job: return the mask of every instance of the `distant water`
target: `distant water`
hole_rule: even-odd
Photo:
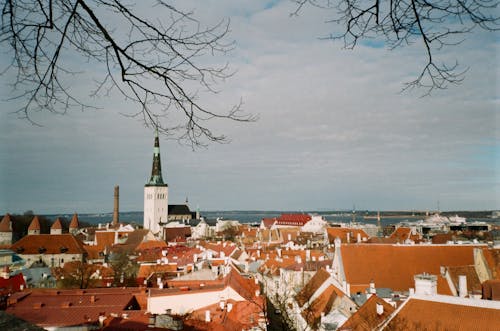
[[[314,214],[323,216],[326,220],[333,223],[338,222],[349,222],[353,220],[352,213],[348,212],[309,211],[305,212],[301,211],[257,211],[201,211],[201,216],[207,219],[212,219],[221,218],[227,220],[237,220],[243,223],[259,223],[264,218],[271,218],[279,216],[283,213],[303,213]],[[112,213],[98,213],[94,214],[78,214],[79,220],[88,223],[97,225],[111,222],[112,218]],[[123,222],[141,224],[143,223],[143,211],[134,211],[132,212],[120,212],[119,219]],[[381,217],[381,223],[383,226],[397,223],[405,221],[415,221],[422,218],[412,216],[404,218],[395,217],[387,218]],[[365,219],[362,214],[356,214],[356,222],[376,225],[377,221],[374,217]],[[63,217],[70,220],[73,214],[60,214],[58,215],[46,215],[49,219],[53,220],[57,217]],[[484,219],[468,219],[468,221],[484,221],[496,224],[500,224],[500,220]]]

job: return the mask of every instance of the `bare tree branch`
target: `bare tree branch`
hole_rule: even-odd
[[[342,40],[345,48],[350,49],[354,48],[360,40],[376,38],[383,41],[389,49],[406,46],[420,40],[423,45],[426,62],[420,73],[415,80],[406,83],[403,90],[422,87],[427,95],[435,89],[445,89],[450,85],[462,83],[467,68],[460,67],[457,61],[451,64],[439,63],[436,59],[437,52],[445,47],[458,45],[467,34],[477,28],[483,30],[495,32],[499,30],[500,17],[498,13],[498,1],[494,0],[357,0],[342,0],[338,1],[320,0],[293,0],[297,5],[293,14],[297,16],[307,3],[316,7],[334,10],[334,17],[327,22],[340,27],[342,32],[330,34],[327,39]]]
[[[74,107],[83,109],[91,107],[77,96],[72,87],[78,74],[67,61],[68,57],[79,56],[88,62],[88,66],[103,65],[105,69],[96,83],[96,88],[89,92],[91,96],[110,95],[114,90],[123,95],[125,99],[138,105],[138,111],[129,116],[140,118],[146,126],[158,127],[160,131],[194,147],[204,145],[208,142],[222,142],[226,140],[225,136],[211,131],[206,122],[211,119],[227,119],[244,122],[253,121],[257,118],[243,112],[240,103],[225,112],[209,110],[199,102],[199,92],[217,93],[216,84],[233,75],[226,64],[213,66],[204,61],[207,57],[226,54],[234,45],[225,41],[229,31],[229,20],[223,20],[211,27],[203,28],[190,12],[183,12],[162,1],[152,2],[160,18],[154,19],[141,15],[135,6],[119,0],[7,0],[3,6],[0,27],[0,43],[7,47],[13,59],[9,69],[15,70],[17,79],[12,85],[18,93],[12,98],[22,100],[23,106],[16,111],[21,117],[31,121],[33,112],[44,111],[63,113]]]

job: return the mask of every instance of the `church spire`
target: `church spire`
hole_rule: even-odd
[[[161,168],[160,151],[159,142],[158,129],[156,129],[155,132],[154,148],[153,161],[151,176],[149,182],[145,185],[148,186],[165,186],[167,185],[163,182]]]

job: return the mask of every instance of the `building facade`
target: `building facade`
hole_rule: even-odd
[[[144,229],[149,229],[153,234],[161,236],[162,234],[162,226],[168,222],[168,185],[163,180],[162,176],[158,130],[155,131],[154,148],[152,170],[150,179],[144,188],[144,212],[143,225]]]

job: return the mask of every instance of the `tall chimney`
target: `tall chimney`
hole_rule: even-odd
[[[113,220],[112,222],[113,226],[118,226],[119,218],[119,187],[118,185],[114,187],[114,203]]]

